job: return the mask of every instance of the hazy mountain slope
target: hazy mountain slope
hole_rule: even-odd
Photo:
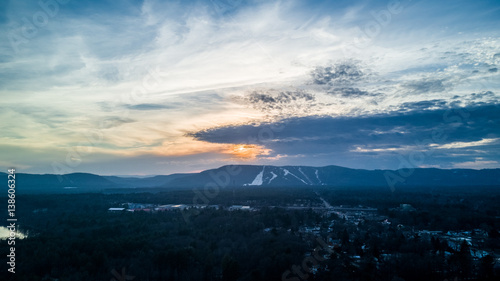
[[[165,185],[176,179],[192,175],[187,173],[185,174],[180,174],[162,175],[150,177],[141,178],[135,177],[128,177],[108,176],[104,176],[104,178],[118,185],[123,188],[129,188],[152,187],[156,187]]]
[[[489,169],[481,170],[459,169],[448,170],[438,169],[415,169],[410,172],[406,170],[397,171],[383,170],[371,170],[353,169],[336,166],[317,167],[299,166],[285,166],[281,167],[269,166],[235,165],[237,166],[225,166],[180,178],[173,180],[164,186],[203,186],[210,183],[222,186],[337,186],[388,186],[387,176],[401,186],[449,186],[460,185],[483,186],[500,185],[500,169]]]
[[[155,187],[167,189],[174,188],[203,188],[207,186],[264,187],[269,186],[292,187],[305,186],[348,187],[389,187],[387,176],[400,187],[438,187],[469,186],[485,186],[496,187],[500,186],[500,169],[486,169],[482,170],[460,169],[443,170],[435,168],[391,171],[387,170],[371,170],[353,169],[336,166],[317,167],[301,166],[284,166],[232,165],[204,171],[199,173],[163,175],[145,178],[105,176],[83,173],[75,173],[63,175],[55,175],[47,174],[43,175],[22,173],[16,174],[16,191],[20,193],[63,193],[86,192],[100,192],[111,189],[151,188]],[[0,174],[7,185],[7,176],[4,172]]]
[[[63,175],[59,175],[45,174],[41,175],[37,174],[28,174],[20,173],[16,175],[16,192],[21,193],[44,193],[91,192],[98,192],[104,189],[117,188],[117,185],[101,176],[85,173],[75,173]]]

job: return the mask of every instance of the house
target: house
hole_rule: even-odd
[[[246,211],[253,210],[249,207],[251,206],[236,205],[234,205],[230,207],[229,208],[230,211],[239,210],[248,210]]]

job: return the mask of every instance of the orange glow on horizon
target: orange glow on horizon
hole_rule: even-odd
[[[247,160],[254,159],[260,155],[268,155],[270,152],[270,150],[263,147],[263,146],[248,144],[234,144],[236,145],[231,145],[231,146],[225,153],[232,155],[239,159],[249,159]]]

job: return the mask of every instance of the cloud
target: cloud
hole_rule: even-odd
[[[146,110],[144,111],[151,110],[156,110],[173,108],[173,107],[165,105],[157,104],[137,104],[135,105],[127,105],[125,106],[129,109],[136,110]]]
[[[435,109],[442,109],[446,107],[447,107],[448,103],[447,101],[440,99],[435,99],[433,100],[429,100],[414,102],[408,102],[402,103],[399,107],[399,111],[409,111]]]
[[[329,91],[328,93],[333,94],[340,95],[344,97],[353,97],[372,96],[378,96],[382,94],[380,93],[373,93],[366,91],[361,90],[357,88],[354,88],[346,87],[344,88],[335,88]]]
[[[454,168],[467,169],[491,169],[498,168],[500,165],[499,161],[488,160],[490,161],[477,160],[473,160],[475,161],[470,161],[458,163],[454,163],[453,166]]]
[[[432,147],[438,149],[455,149],[462,148],[479,147],[487,145],[495,144],[496,142],[498,145],[500,139],[498,138],[485,138],[487,139],[482,139],[478,141],[462,142],[453,142],[441,145],[435,144],[431,144]]]
[[[264,107],[267,106],[271,108],[278,107],[282,107],[298,101],[302,101],[306,102],[310,101],[314,101],[314,95],[299,90],[294,92],[290,91],[275,91],[273,94],[272,91],[262,92],[255,91],[248,95],[248,101],[253,104],[263,105]]]
[[[395,158],[395,153],[408,153],[415,150],[430,151],[438,149],[446,149],[471,153],[461,158],[468,159],[479,153],[490,154],[490,157],[499,158],[498,141],[490,141],[500,139],[500,118],[497,107],[489,105],[476,107],[418,110],[403,113],[397,112],[359,117],[339,117],[311,116],[286,119],[279,122],[256,125],[229,126],[200,131],[190,134],[194,139],[217,143],[248,143],[262,145],[272,150],[274,155],[306,155],[310,157],[328,152],[334,154],[336,159],[355,159],[371,157],[382,162]],[[444,157],[441,152],[437,156]],[[276,131],[272,128],[282,128]],[[437,133],[440,137],[434,138]],[[419,142],[425,142],[422,146]]]
[[[216,13],[217,13],[222,16],[227,15],[233,13],[243,6],[246,2],[242,0],[212,0],[211,2]]]
[[[100,125],[99,123],[100,128],[104,129],[108,129],[120,126],[124,124],[136,122],[137,121],[129,118],[123,118],[115,116],[108,116],[110,117],[106,117],[100,121]]]
[[[276,115],[282,118],[289,116],[292,116],[306,114],[311,111],[315,104],[316,96],[301,89],[280,90],[270,89],[260,89],[245,93],[242,95],[234,96],[230,97],[232,101],[238,104],[249,106],[257,110],[265,113],[269,115]]]
[[[498,136],[491,128],[496,124],[496,117],[482,116],[488,123],[475,117],[484,113],[470,112],[470,123],[442,122],[445,110],[466,106],[489,110],[487,106],[498,101],[500,52],[497,32],[500,28],[496,7],[487,3],[463,3],[431,1],[402,1],[403,12],[397,14],[362,46],[350,44],[367,36],[366,26],[377,21],[373,15],[387,8],[387,3],[372,1],[357,3],[346,1],[155,1],[72,1],[60,6],[59,12],[14,52],[8,34],[23,35],[23,18],[31,20],[33,15],[41,10],[37,2],[11,0],[0,6],[0,28],[6,31],[0,45],[0,89],[2,93],[0,116],[4,120],[17,120],[0,124],[2,144],[23,147],[24,156],[37,155],[38,150],[50,151],[55,146],[65,149],[85,140],[85,132],[101,129],[105,138],[94,148],[100,158],[154,153],[165,156],[168,150],[181,154],[200,153],[192,160],[209,165],[202,157],[228,158],[217,145],[202,142],[186,145],[186,131],[196,138],[225,143],[261,145],[270,150],[269,155],[254,158],[256,162],[277,159],[283,163],[331,164],[339,158],[356,165],[382,166],[375,162],[382,154],[411,149],[411,142],[439,127],[446,130],[451,142],[473,142]],[[443,150],[460,150],[460,160],[473,161],[475,147],[436,150],[435,158],[447,163],[456,161]],[[65,156],[64,152],[54,156],[48,153],[43,155],[46,164]],[[153,162],[144,161],[141,169],[156,169]],[[130,157],[120,168],[128,164],[132,172],[137,166]],[[480,147],[495,157],[491,144]],[[26,161],[14,163],[32,167],[28,156]],[[115,158],[103,163],[114,164],[122,160]],[[92,169],[90,164],[82,164],[80,169]],[[350,152],[358,146],[365,152]],[[442,9],[451,3],[456,9]],[[373,162],[365,156],[373,152]],[[357,50],[349,52],[353,45]]]
[[[323,85],[352,84],[351,83],[359,81],[364,77],[364,73],[355,62],[351,61],[344,62],[325,67],[319,66],[314,69],[311,73],[312,79],[314,84]]]
[[[409,82],[403,85],[405,87],[410,90],[414,93],[420,94],[423,93],[437,93],[442,92],[446,90],[443,79],[423,79],[419,81]]]
[[[484,92],[476,93],[472,93],[470,96],[475,100],[481,100],[485,98],[491,99],[492,98],[496,98],[497,96],[491,91],[482,91]]]

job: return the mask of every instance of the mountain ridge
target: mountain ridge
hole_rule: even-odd
[[[335,187],[384,187],[397,185],[401,187],[432,186],[438,187],[463,186],[500,186],[500,169],[452,169],[422,168],[391,170],[377,169],[373,170],[355,169],[333,165],[320,167],[306,166],[242,165],[225,165],[218,168],[205,170],[198,173],[178,173],[167,175],[159,175],[145,178],[131,177],[104,176],[88,173],[73,173],[61,175],[49,174],[36,174],[16,173],[16,185],[18,191],[31,193],[88,192],[100,192],[111,189],[130,189],[157,188],[162,189],[183,188],[196,188],[209,186],[258,187],[308,187],[316,186]],[[0,175],[7,176],[2,171]]]

